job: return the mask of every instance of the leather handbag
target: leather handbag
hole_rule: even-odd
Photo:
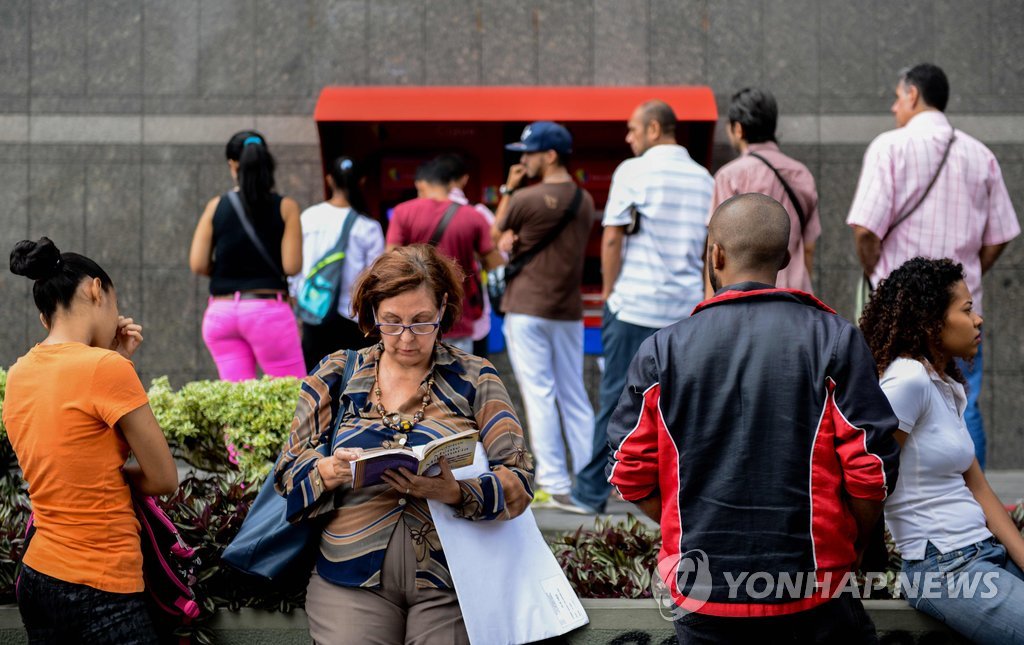
[[[323,523],[312,520],[301,521],[293,524],[286,518],[287,500],[275,491],[273,473],[266,478],[237,535],[225,549],[221,557],[222,561],[245,573],[273,580],[290,571],[292,563],[300,558],[318,541]],[[340,392],[344,390],[352,374],[357,359],[355,350],[346,350],[346,361]],[[331,446],[342,415],[340,409],[332,426],[327,446]]]

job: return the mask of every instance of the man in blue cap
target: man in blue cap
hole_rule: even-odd
[[[583,309],[580,289],[585,251],[594,218],[593,197],[575,184],[566,166],[572,147],[572,136],[563,126],[549,121],[537,121],[524,128],[520,141],[507,145],[506,149],[521,152],[520,163],[511,166],[497,210],[492,233],[501,250],[512,254],[506,274],[507,286],[501,305],[506,313],[504,328],[509,357],[525,406],[532,452],[536,461],[537,502],[580,514],[588,512],[571,500],[572,474],[578,473],[591,458],[594,414],[583,383]],[[536,184],[526,186],[527,179],[540,179]]]

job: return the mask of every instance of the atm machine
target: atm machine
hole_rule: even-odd
[[[342,154],[353,158],[366,175],[364,190],[371,214],[386,227],[392,207],[415,196],[413,179],[417,166],[439,154],[451,152],[464,156],[471,176],[465,192],[471,202],[485,204],[494,210],[509,166],[518,162],[519,154],[504,150],[504,145],[518,140],[525,125],[536,120],[553,120],[566,126],[573,136],[574,148],[569,169],[578,182],[592,194],[597,212],[587,249],[582,289],[585,309],[585,346],[587,353],[600,354],[600,330],[602,313],[600,263],[600,215],[606,201],[612,173],[619,163],[633,154],[625,141],[627,119],[638,104],[655,97],[672,105],[679,121],[677,139],[697,162],[710,169],[713,136],[718,114],[713,93],[707,86],[584,87],[509,87],[487,86],[433,87],[324,87],[314,112],[325,175],[327,163]],[[500,318],[495,318],[489,341],[492,352],[504,349]]]

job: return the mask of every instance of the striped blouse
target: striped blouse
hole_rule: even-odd
[[[292,523],[323,516],[327,517],[321,537],[316,571],[324,579],[342,586],[379,587],[382,563],[392,534],[402,515],[415,545],[417,561],[416,584],[418,588],[453,588],[445,557],[425,499],[404,495],[384,484],[355,490],[345,485],[326,495],[318,479],[309,477],[318,460],[340,447],[378,448],[395,434],[382,424],[371,397],[381,348],[380,344],[357,352],[358,363],[345,390],[340,392],[347,353],[341,351],[324,359],[313,374],[304,379],[287,446],[275,469],[276,488],[287,500],[287,516]],[[409,446],[421,445],[440,437],[477,428],[492,471],[478,478],[460,481],[463,501],[452,508],[455,515],[470,520],[509,520],[505,495],[532,496],[532,463],[518,420],[500,376],[489,361],[443,344],[436,344],[431,399],[424,416],[408,435]],[[494,471],[504,468],[512,472],[522,489],[507,492]],[[419,391],[403,404],[399,411],[409,420],[422,404]],[[332,447],[323,445],[338,414],[343,415]]]

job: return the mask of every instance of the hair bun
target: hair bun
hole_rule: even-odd
[[[13,274],[24,276],[33,280],[45,280],[55,275],[59,272],[61,264],[61,253],[50,239],[46,237],[42,237],[36,242],[24,240],[16,244],[10,255],[10,269]]]

